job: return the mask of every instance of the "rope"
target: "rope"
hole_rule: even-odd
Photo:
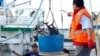
[[[29,29],[29,27],[33,22],[38,14],[43,2],[43,0],[41,0],[41,2],[39,6],[39,8],[36,13],[33,19],[24,31],[28,30],[27,29],[28,27]],[[15,38],[23,33],[18,33],[20,34],[17,34],[14,36],[10,38],[4,40],[0,40],[0,42],[4,42],[11,39]]]
[[[45,23],[46,22],[47,22],[49,15],[51,12],[52,19],[52,23],[55,23],[55,26],[58,28],[54,18],[54,15],[51,9],[51,0],[49,0],[49,9],[46,19]]]

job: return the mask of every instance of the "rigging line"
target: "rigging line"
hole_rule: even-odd
[[[51,13],[52,19],[52,23],[55,22],[54,15],[51,9],[51,0],[49,0],[49,9],[46,19],[45,23],[46,22],[47,22],[50,12]],[[56,22],[55,24],[58,29]]]
[[[38,9],[36,14],[33,19],[30,23],[27,28],[29,28],[29,27],[33,22],[38,14],[38,13],[40,10],[43,3],[43,0],[42,0],[40,4],[39,9]]]
[[[49,10],[46,17],[46,21],[43,22],[47,22],[51,9],[51,0],[49,0]]]
[[[49,9],[46,19],[45,23],[46,22],[47,22],[49,15],[51,11],[51,0],[49,0]]]
[[[62,29],[62,35],[63,33],[63,15],[62,11],[61,12],[61,17]],[[61,1],[61,10],[62,10],[62,4],[62,0]]]
[[[55,20],[53,12],[51,10],[52,19],[52,23],[55,23],[56,28],[58,29],[57,24]]]
[[[50,7],[50,11],[52,16],[52,23],[55,23],[56,28],[58,29],[54,16],[54,15],[53,11],[52,13],[53,7],[52,5],[52,11]],[[49,3],[51,3],[51,0],[49,0]],[[50,6],[51,8],[51,4],[49,4]],[[53,1],[52,2],[53,4]]]
[[[47,22],[50,12],[50,10],[49,9],[46,19],[45,23],[46,22]]]
[[[33,19],[24,31],[28,30],[26,29],[29,28],[29,27],[32,23],[36,17],[40,9],[43,2],[43,0],[41,0],[41,2],[39,6],[39,9],[38,9],[36,14],[35,15]],[[0,42],[4,42],[11,39],[15,38],[21,34],[23,34],[21,33],[23,32],[19,33],[14,36],[10,38],[8,38],[4,40],[0,40]]]
[[[29,3],[32,2],[30,1],[32,0],[28,1],[15,5],[13,6],[18,6]]]

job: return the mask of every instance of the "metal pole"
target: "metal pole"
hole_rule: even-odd
[[[0,39],[1,37],[1,24],[0,26]]]
[[[96,56],[100,56],[100,52],[99,39],[99,32],[98,23],[97,21],[96,28],[97,31],[95,35],[97,36],[95,36],[96,44],[95,52]],[[90,8],[92,14],[92,2],[92,1],[90,0]],[[92,16],[93,16],[94,15],[92,15]],[[92,20],[93,22],[93,19]]]
[[[100,42],[99,31],[98,25],[99,25],[97,20],[96,28],[97,32],[96,33],[96,49],[97,53],[96,51],[97,56],[100,56]]]

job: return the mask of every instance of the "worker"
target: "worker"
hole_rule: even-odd
[[[19,54],[14,51],[11,51],[18,56],[40,56],[38,51],[38,47],[36,43],[35,42],[32,46],[32,50],[34,51],[24,54],[24,55]]]
[[[71,14],[73,17],[72,16],[72,20],[70,28],[70,38],[72,39],[73,43],[73,45],[77,46],[76,47],[75,52],[75,56],[90,56],[90,54],[91,50],[95,48],[95,42],[93,29],[93,25],[91,16],[87,10],[84,5],[84,1],[82,0],[73,0],[73,8],[74,12],[73,15],[72,14],[68,13],[69,17]]]

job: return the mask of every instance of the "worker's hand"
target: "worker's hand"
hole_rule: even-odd
[[[68,12],[67,16],[68,15],[70,17],[74,14],[72,12]]]
[[[74,14],[72,12],[68,12],[64,10],[59,10],[68,14],[66,15],[68,16],[72,16]]]
[[[93,40],[91,39],[89,39],[88,42],[88,46],[90,49],[94,49],[96,46]]]

